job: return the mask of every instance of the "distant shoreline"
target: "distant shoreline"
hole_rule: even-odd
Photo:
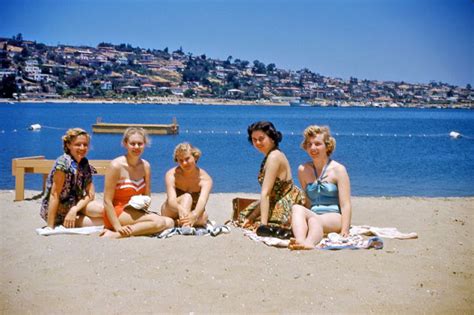
[[[50,99],[24,99],[20,100],[0,98],[0,104],[5,103],[37,103],[46,104],[50,103],[57,104],[132,104],[176,105],[214,105],[237,106],[269,106],[290,107],[289,102],[275,102],[264,100],[251,101],[227,99],[195,98],[178,98],[157,97],[150,99],[99,99],[77,98],[72,99],[68,98]],[[355,102],[339,104],[331,104],[326,102],[322,102],[318,104],[309,104],[305,107],[352,107],[375,108],[415,108],[424,109],[428,108],[451,109],[474,109],[474,104],[422,104],[406,106],[394,106],[390,104],[363,104]]]
[[[0,103],[68,103],[75,104],[73,103],[82,104],[86,103],[89,104],[145,104],[168,105],[184,105],[182,104],[191,105],[227,105],[231,106],[240,105],[248,105],[277,106],[289,106],[289,103],[285,102],[280,103],[267,101],[248,101],[225,99],[206,99],[168,98],[141,99],[137,100],[117,99],[89,99],[81,98],[69,99],[63,98],[61,99],[25,99],[20,101],[11,99],[0,99]]]

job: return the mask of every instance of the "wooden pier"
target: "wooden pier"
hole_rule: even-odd
[[[93,125],[92,128],[93,133],[123,133],[127,127],[140,127],[144,129],[151,135],[175,135],[179,133],[179,126],[177,122],[176,118],[173,118],[172,124],[137,124],[115,123],[106,123],[101,121],[101,118],[98,118],[96,124]]]

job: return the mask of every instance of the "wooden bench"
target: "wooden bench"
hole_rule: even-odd
[[[24,177],[25,173],[43,174],[43,192],[44,190],[47,177],[51,170],[54,164],[55,160],[51,160],[47,159],[43,156],[32,156],[30,157],[25,157],[12,159],[12,175],[15,176],[15,201],[19,201],[24,200]],[[89,160],[89,163],[95,167],[97,171],[97,175],[105,175],[107,169],[110,163],[110,160]]]

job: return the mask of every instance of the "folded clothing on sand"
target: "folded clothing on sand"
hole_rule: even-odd
[[[151,197],[146,195],[133,195],[126,206],[129,206],[134,208],[134,209],[147,211],[148,208],[151,202]]]

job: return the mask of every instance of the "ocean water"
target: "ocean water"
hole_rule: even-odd
[[[173,166],[172,153],[176,144],[188,140],[204,152],[199,165],[208,171],[214,180],[213,192],[259,192],[257,174],[263,156],[252,147],[247,140],[246,127],[257,120],[271,120],[283,134],[282,149],[290,161],[294,178],[298,185],[296,171],[299,164],[308,160],[306,153],[299,147],[304,128],[311,124],[329,125],[337,142],[333,158],[345,165],[350,175],[353,196],[474,196],[474,110],[436,109],[301,107],[188,105],[124,104],[7,104],[0,104],[0,189],[14,189],[14,178],[11,173],[11,160],[16,157],[43,155],[52,160],[62,153],[61,137],[68,128],[81,127],[91,132],[97,116],[106,122],[125,123],[170,123],[175,116],[180,126],[180,134],[173,136],[152,136],[152,145],[146,149],[144,156],[152,165],[152,192],[164,192],[164,172]],[[88,157],[92,159],[111,159],[124,153],[121,143],[121,135],[92,134],[91,148]],[[26,187],[30,189],[41,189],[41,175],[26,175]],[[43,125],[42,131],[27,131],[28,126],[36,123]],[[99,176],[94,179],[99,192],[103,190],[103,178]],[[464,137],[457,139],[450,139],[449,132],[454,130],[460,132]]]

